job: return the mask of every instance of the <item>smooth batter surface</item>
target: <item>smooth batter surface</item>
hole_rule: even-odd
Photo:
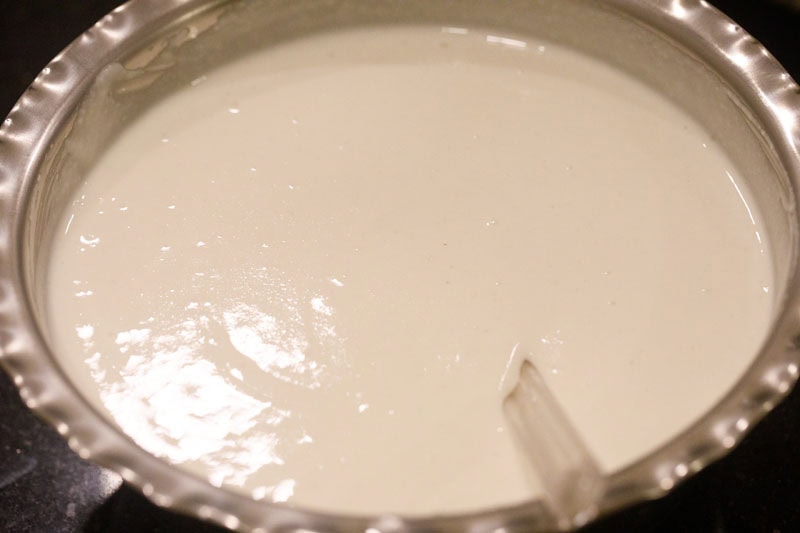
[[[502,418],[500,389],[511,352],[518,343],[533,350],[536,363],[602,465],[611,471],[639,457],[693,421],[733,384],[756,352],[770,315],[770,262],[757,217],[735,169],[702,129],[655,93],[602,64],[543,42],[458,28],[406,28],[323,35],[283,45],[205,75],[156,107],[127,130],[88,176],[64,218],[50,271],[50,319],[54,344],[68,373],[141,447],[210,479],[261,498],[344,512],[449,512],[512,503],[535,495]]]

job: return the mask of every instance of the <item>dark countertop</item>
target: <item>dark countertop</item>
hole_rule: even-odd
[[[164,531],[213,532],[221,529],[157,508],[136,491],[120,483],[119,477],[79,459],[50,427],[41,422],[25,408],[10,380],[0,371],[0,532],[30,532],[108,531],[115,532]],[[641,504],[589,527],[591,533],[619,531],[660,532],[751,532],[786,533],[800,530],[800,389],[765,419],[729,456],[690,479],[667,497],[657,501]],[[47,1],[20,0],[4,4],[0,18],[0,116],[5,116],[19,96],[48,61],[96,20],[121,2],[113,0]],[[796,79],[800,79],[800,11],[762,0],[713,0],[715,4],[766,45]]]

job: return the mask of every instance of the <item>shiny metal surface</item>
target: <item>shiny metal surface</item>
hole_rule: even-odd
[[[103,133],[112,134],[116,125],[112,119],[103,131],[102,112],[95,117],[84,103],[95,79],[107,64],[122,63],[131,74],[114,89],[132,94],[146,90],[174,67],[184,45],[222,21],[234,2],[135,0],[110,14],[49,64],[18,103],[0,128],[0,210],[4,218],[0,231],[0,360],[16,383],[26,404],[52,423],[79,455],[117,471],[153,501],[236,529],[341,530],[374,528],[385,531],[419,528],[441,530],[531,530],[551,524],[539,503],[460,516],[409,521],[396,517],[350,517],[323,515],[256,502],[214,487],[144,453],[92,409],[65,380],[48,349],[37,319],[39,294],[35,289],[49,218],[57,216],[58,200],[70,185],[58,175],[75,175],[92,160],[64,156],[69,134],[91,121]],[[699,93],[692,98],[695,87],[679,80],[673,68],[647,68],[634,51],[624,49],[625,39],[662,34],[693,58],[682,72],[691,74],[694,63],[706,65],[697,76],[720,79],[719,93],[727,96],[730,109],[739,109],[738,128],[729,138],[736,150],[745,133],[750,136],[750,148],[759,145],[768,163],[746,153],[741,156],[746,168],[769,164],[776,170],[764,192],[763,204],[778,206],[773,240],[782,244],[783,256],[777,259],[783,295],[777,306],[773,331],[747,375],[732,392],[694,426],[651,455],[612,476],[603,507],[605,513],[643,498],[657,497],[734,446],[755,423],[790,391],[798,377],[797,255],[798,220],[794,205],[800,173],[800,97],[797,86],[764,49],[734,24],[702,2],[677,0],[648,2],[612,0],[595,9],[586,2],[568,2],[561,15],[586,12],[583,41],[575,33],[551,34],[600,57],[608,56],[654,84],[671,75],[675,83],[664,90],[719,130],[728,125]],[[535,3],[506,1],[492,14],[475,3],[464,2],[458,15],[445,3],[384,2],[370,10],[348,2],[264,3],[275,16],[272,35],[312,30],[341,22],[362,23],[402,20],[438,21],[453,18],[470,24],[489,23],[517,31],[533,31]],[[592,26],[600,23],[630,25],[637,30],[616,42],[591,41]],[[311,12],[320,17],[304,26],[277,26]]]

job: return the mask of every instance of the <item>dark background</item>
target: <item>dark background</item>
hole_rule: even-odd
[[[155,507],[133,489],[121,484],[118,476],[84,462],[71,452],[56,433],[26,410],[10,380],[0,371],[0,532],[36,532],[107,531],[114,532],[171,531],[213,532],[221,529]],[[800,390],[796,392],[764,420],[729,456],[699,473],[662,500],[641,504],[586,528],[591,533],[618,531],[659,532],[755,532],[778,533],[800,532]],[[0,118],[4,117],[27,86],[46,63],[90,25],[121,2],[112,0],[0,0]],[[765,0],[715,0],[711,1],[756,37],[783,63],[796,80],[800,78],[800,10]]]

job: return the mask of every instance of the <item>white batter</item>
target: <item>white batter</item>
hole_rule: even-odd
[[[513,503],[536,495],[502,419],[500,387],[509,357],[517,342],[533,349],[536,363],[602,465],[610,471],[627,464],[684,428],[721,396],[743,372],[758,347],[770,315],[771,266],[760,222],[731,163],[703,130],[661,97],[607,66],[544,42],[455,28],[406,27],[318,36],[270,49],[200,78],[146,114],[126,131],[88,176],[63,220],[50,271],[50,317],[53,341],[68,373],[141,446],[212,481],[262,498],[345,512],[450,512]]]

